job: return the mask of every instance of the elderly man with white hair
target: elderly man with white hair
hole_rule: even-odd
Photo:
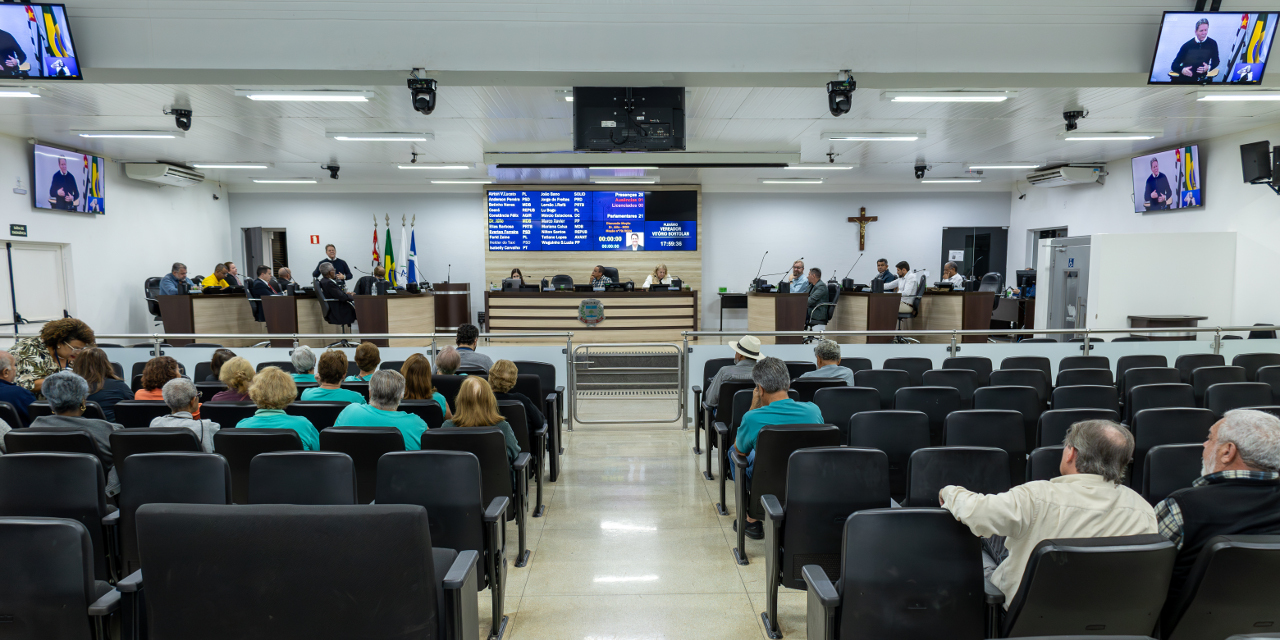
[[[1210,538],[1222,535],[1280,535],[1280,418],[1260,411],[1242,409],[1227,412],[1210,430],[1203,449],[1202,477],[1195,480],[1190,487],[1175,491],[1156,507],[1160,534],[1176,544],[1179,550],[1170,586],[1170,601],[1175,603],[1200,552]]]
[[[315,370],[317,362],[317,358],[312,350],[309,346],[303,345],[296,348],[291,356],[291,362],[294,368],[294,372],[290,374],[295,383],[304,382],[316,383]]]
[[[0,351],[0,402],[8,402],[14,407],[21,419],[25,421],[29,420],[27,407],[37,399],[30,391],[16,384],[17,370],[15,357],[7,351]],[[23,424],[7,425],[13,428],[21,428]],[[4,437],[1,432],[0,437]]]
[[[208,453],[213,453],[213,434],[220,429],[220,424],[206,419],[195,419],[192,415],[200,410],[200,393],[189,379],[179,377],[168,381],[162,388],[162,397],[172,414],[155,417],[150,424],[150,428],[181,427],[193,431],[199,440],[204,451]]]

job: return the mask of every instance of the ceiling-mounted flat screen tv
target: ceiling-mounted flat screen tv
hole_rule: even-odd
[[[1137,213],[1203,207],[1201,160],[1198,145],[1185,145],[1174,149],[1139,156],[1132,159],[1132,176],[1134,188],[1134,206]]]
[[[1165,12],[1163,17],[1148,84],[1252,85],[1261,83],[1280,17],[1277,12]]]
[[[35,208],[105,214],[105,158],[70,150],[35,144],[33,155],[33,180],[32,185],[33,203]]]
[[[65,6],[60,4],[5,4],[0,4],[0,79],[33,78],[56,80],[82,80],[82,74],[67,17]]]

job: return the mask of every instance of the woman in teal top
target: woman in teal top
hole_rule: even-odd
[[[310,347],[304,345],[295,349],[291,359],[295,372],[290,374],[294,382],[316,382],[316,378],[314,372],[316,365],[316,357]]]
[[[362,342],[357,348],[354,356],[354,360],[360,370],[358,375],[347,377],[345,380],[355,382],[368,382],[380,363],[380,353],[376,345],[370,342]]]
[[[321,355],[316,371],[319,387],[303,390],[300,400],[307,401],[347,402],[357,404],[365,404],[365,398],[361,393],[352,390],[339,388],[346,373],[347,367],[347,360],[344,352],[329,350]]]
[[[452,418],[443,424],[443,428],[495,427],[501,430],[504,436],[506,451],[509,462],[513,462],[521,450],[520,444],[509,424],[498,411],[496,399],[487,381],[483,378],[476,376],[469,376],[461,385],[455,401],[457,411]]]
[[[291,429],[298,433],[305,451],[319,451],[319,442],[318,431],[306,417],[287,415],[284,410],[296,397],[296,386],[291,377],[276,366],[265,368],[255,376],[249,395],[258,408],[253,417],[241,420],[235,428],[264,428]]]
[[[427,429],[426,423],[418,416],[397,410],[404,393],[404,379],[398,372],[391,370],[383,370],[374,372],[370,381],[370,404],[351,404],[344,408],[335,421],[334,427],[394,427],[400,431],[404,440],[405,450],[419,450],[421,446],[421,436]]]
[[[450,409],[444,396],[440,393],[434,390],[431,378],[432,374],[431,363],[425,356],[419,353],[413,353],[403,364],[400,371],[405,380],[405,393],[404,398],[408,400],[419,400],[432,399],[439,405],[445,419],[449,419],[451,415]]]

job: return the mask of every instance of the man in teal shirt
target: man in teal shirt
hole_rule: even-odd
[[[746,455],[748,463],[742,481],[749,483],[753,472],[757,440],[760,430],[767,425],[802,424],[824,424],[821,412],[815,404],[796,402],[788,397],[790,378],[785,362],[775,357],[764,357],[756,363],[752,372],[752,379],[755,384],[751,408],[743,417],[737,431],[734,449],[740,454]],[[762,539],[764,535],[762,523],[748,517],[745,535],[754,539]]]
[[[405,450],[419,450],[421,446],[421,437],[428,427],[418,415],[397,411],[404,394],[405,380],[399,372],[392,370],[380,370],[371,375],[369,404],[350,404],[338,415],[334,426],[345,427],[393,427],[399,430],[404,438]]]

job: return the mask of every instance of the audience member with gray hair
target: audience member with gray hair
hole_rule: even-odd
[[[89,390],[88,383],[80,376],[68,371],[63,371],[45,377],[41,392],[49,403],[53,414],[39,417],[32,422],[30,429],[51,432],[80,431],[89,434],[96,444],[99,451],[99,458],[107,475],[106,493],[109,497],[119,492],[119,480],[113,465],[112,451],[109,436],[112,431],[122,429],[121,425],[101,420],[83,417]]]
[[[208,453],[213,453],[213,434],[221,428],[219,424],[207,419],[195,419],[192,415],[199,411],[200,403],[200,394],[193,382],[185,378],[177,378],[169,381],[162,387],[163,398],[171,413],[165,416],[159,416],[153,419],[149,426],[153,428],[174,427],[186,428],[194,432],[201,444],[203,450]]]
[[[17,372],[16,359],[7,351],[0,351],[0,401],[10,403],[15,409],[23,421],[29,421],[27,407],[36,400],[35,395],[27,389],[16,384]],[[12,428],[22,428],[23,424],[7,425]],[[0,432],[0,440],[4,433]],[[0,444],[1,451],[4,445]]]
[[[840,365],[841,353],[839,345],[830,339],[822,339],[815,344],[814,351],[817,369],[800,375],[800,378],[812,377],[819,378],[839,379],[844,381],[847,386],[854,386],[853,373],[849,368]]]
[[[1006,609],[1016,593],[1031,553],[1038,543],[1045,539],[1106,537],[1156,533],[1156,517],[1151,505],[1136,492],[1120,484],[1134,449],[1134,440],[1127,429],[1111,421],[1091,420],[1076,423],[1068,429],[1059,468],[1061,475],[1051,480],[1028,482],[998,495],[983,495],[955,485],[944,487],[939,494],[941,505],[976,535],[984,538],[984,571],[1005,596]]]
[[[406,450],[419,450],[423,432],[427,429],[426,423],[417,415],[397,410],[405,391],[405,379],[399,372],[392,370],[378,370],[371,377],[369,384],[369,404],[351,404],[344,408],[337,418],[333,426],[346,427],[394,427],[402,433]]]
[[[1160,534],[1176,544],[1179,549],[1170,586],[1170,602],[1177,602],[1189,573],[1206,542],[1212,537],[1222,535],[1280,535],[1280,418],[1261,411],[1241,409],[1228,412],[1212,426],[1203,445],[1202,474],[1190,487],[1173,492],[1156,507]]]
[[[291,359],[294,371],[291,375],[295,382],[316,382],[315,369],[317,362],[317,358],[312,350],[309,346],[303,345],[294,349]]]
[[[759,433],[763,426],[789,424],[824,424],[822,413],[815,404],[807,402],[797,402],[789,397],[790,375],[785,362],[775,357],[764,357],[755,363],[751,373],[752,380],[755,384],[751,408],[742,418],[733,448],[738,453],[747,457],[747,464],[743,480],[748,488],[753,473],[756,448]],[[764,534],[762,524],[748,516],[745,535],[754,539],[762,539]]]

